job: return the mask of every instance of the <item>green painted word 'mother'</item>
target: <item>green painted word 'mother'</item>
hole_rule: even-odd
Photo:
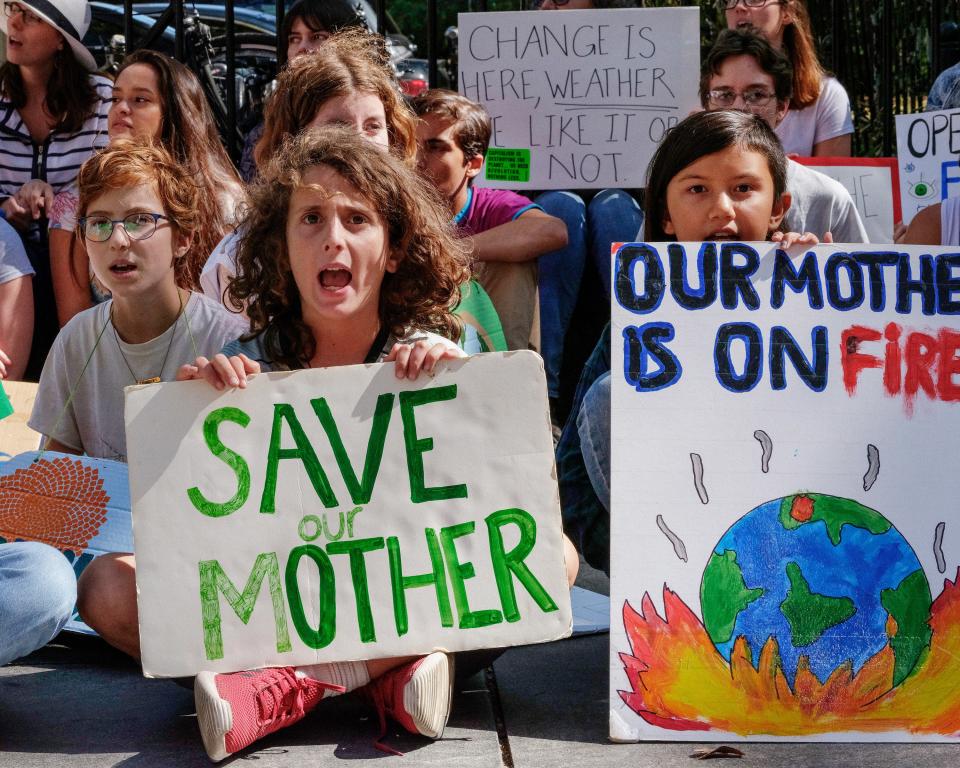
[[[441,627],[454,627],[451,591],[459,629],[471,629],[521,620],[514,583],[518,581],[544,613],[557,610],[557,605],[524,561],[535,547],[537,532],[536,520],[526,511],[511,507],[485,517],[491,565],[499,596],[499,607],[474,610],[469,606],[465,582],[476,575],[474,564],[460,561],[455,540],[473,534],[476,524],[472,521],[437,529],[427,528],[423,532],[432,569],[422,574],[405,574],[398,538],[380,537],[328,542],[325,547],[309,544],[298,546],[289,553],[282,576],[277,553],[259,553],[241,593],[216,559],[199,562],[201,608],[205,654],[208,660],[224,658],[221,613],[221,595],[243,624],[248,624],[264,582],[268,584],[276,633],[276,647],[278,654],[292,650],[286,611],[288,605],[296,634],[310,648],[321,649],[333,642],[337,632],[337,584],[331,556],[348,556],[360,638],[363,643],[377,642],[365,556],[385,549],[388,560],[395,630],[399,638],[409,631],[406,590],[429,587],[434,590]],[[305,610],[298,577],[300,565],[316,567],[317,601],[318,625],[312,626]],[[519,541],[510,551],[506,551],[502,529],[510,524],[519,528]]]
[[[260,502],[260,513],[275,513],[275,501],[280,461],[295,460],[302,464],[315,492],[325,507],[335,509],[339,504],[315,450],[309,441],[293,405],[276,402],[266,461],[264,489]],[[312,399],[310,403],[327,437],[342,478],[355,506],[369,503],[381,463],[395,397],[392,392],[379,395],[376,404],[362,472],[359,479],[345,448],[335,420],[325,398]],[[414,503],[468,497],[466,484],[431,487],[425,485],[423,454],[433,449],[433,438],[418,436],[415,415],[415,408],[431,403],[452,400],[457,397],[457,384],[414,391],[400,392],[399,398],[411,498]],[[224,407],[212,411],[203,422],[203,437],[208,449],[232,469],[236,477],[236,493],[224,502],[211,501],[195,486],[187,490],[188,499],[198,511],[210,517],[226,516],[244,506],[250,494],[251,472],[248,460],[223,444],[219,434],[220,424],[228,421],[246,429],[252,418],[238,407]],[[295,447],[280,447],[285,426],[294,443]]]

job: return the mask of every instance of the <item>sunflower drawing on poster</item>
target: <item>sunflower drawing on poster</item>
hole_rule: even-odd
[[[0,542],[34,541],[49,545],[62,552],[72,566],[77,578],[95,557],[108,552],[130,552],[133,548],[127,464],[111,460],[71,455],[50,451],[29,451],[0,462]],[[65,630],[85,634],[96,634],[84,622],[75,608],[71,618],[65,626]]]
[[[919,247],[850,252],[838,244],[783,251],[771,244],[626,244],[615,257],[612,317],[611,648],[610,735],[613,740],[954,740],[960,732],[960,589],[957,584],[960,550],[953,462],[960,409],[960,253]]]

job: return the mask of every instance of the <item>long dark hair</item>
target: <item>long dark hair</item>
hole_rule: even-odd
[[[280,65],[286,63],[286,44],[295,21],[299,19],[309,28],[315,32],[325,31],[332,34],[349,27],[368,27],[365,16],[358,3],[351,2],[351,0],[297,0],[286,13],[281,26],[279,40],[282,44]]]
[[[88,72],[78,61],[69,45],[65,44],[56,54],[54,66],[47,83],[47,88],[44,106],[47,113],[56,119],[55,130],[65,133],[74,133],[80,130],[87,119],[97,111],[99,98]],[[27,104],[27,94],[19,66],[6,62],[0,68],[0,90],[16,109],[20,109]]]
[[[716,110],[696,113],[686,118],[668,132],[658,147],[649,165],[646,185],[644,239],[649,242],[675,239],[665,232],[663,225],[667,215],[666,199],[669,182],[684,169],[701,158],[734,146],[759,152],[767,160],[774,187],[774,199],[779,200],[786,190],[787,159],[779,140],[773,131],[761,117],[737,110]]]
[[[242,189],[240,179],[221,142],[210,107],[196,75],[184,65],[159,52],[141,48],[126,57],[118,75],[134,64],[148,65],[156,73],[163,114],[159,142],[185,171],[186,177],[202,190],[198,201],[203,226],[196,231],[188,255],[190,286],[197,287],[203,265],[216,245],[232,228],[236,212],[223,210],[223,193],[234,186],[238,195]]]
[[[786,0],[783,7],[792,13],[794,20],[783,29],[783,48],[793,67],[793,94],[790,107],[798,110],[812,105],[819,97],[822,87],[822,80],[826,73],[818,57],[812,33],[810,18],[803,0]]]

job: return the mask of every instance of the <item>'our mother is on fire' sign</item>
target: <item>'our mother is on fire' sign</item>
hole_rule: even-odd
[[[201,381],[128,387],[126,409],[142,655],[145,675],[162,677],[263,667],[422,654],[438,648],[454,651],[546,641],[570,634],[571,614],[563,561],[561,527],[542,362],[534,353],[490,354],[448,363],[435,377],[423,375],[415,382],[396,379],[392,363],[256,375],[244,390],[218,392]]]

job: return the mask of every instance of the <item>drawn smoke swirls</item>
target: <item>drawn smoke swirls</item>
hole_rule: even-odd
[[[769,472],[769,464],[773,449],[773,444],[771,439],[765,431],[759,429],[753,432],[753,437],[760,442],[762,449],[761,466],[761,470],[764,474]]]
[[[699,454],[695,453],[690,453],[695,487],[701,502],[705,505],[709,503],[709,497],[703,481],[704,470],[702,458]]]

